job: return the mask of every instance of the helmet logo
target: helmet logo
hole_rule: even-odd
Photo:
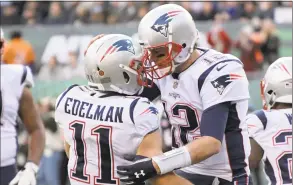
[[[178,11],[171,11],[164,14],[159,17],[151,27],[153,30],[160,33],[166,37],[167,37],[168,29],[169,22],[171,22],[174,16],[178,15],[181,11],[177,10]]]
[[[128,39],[124,39],[117,41],[109,47],[103,56],[101,60],[102,63],[102,61],[105,57],[106,56],[112,54],[116,52],[123,51],[127,51],[133,54],[135,54],[134,47],[133,48],[133,43]]]

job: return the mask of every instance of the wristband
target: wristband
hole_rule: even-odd
[[[161,172],[161,175],[172,171],[176,169],[177,169],[189,166],[191,165],[191,158],[186,146],[184,146],[164,153],[164,154],[157,156],[153,157],[152,160],[154,160],[159,167]]]

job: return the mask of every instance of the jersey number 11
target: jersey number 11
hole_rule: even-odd
[[[112,147],[112,127],[110,126],[99,125],[91,130],[91,136],[96,137],[98,149],[98,160],[97,158],[98,163],[99,173],[94,178],[95,184],[118,184],[118,179],[114,177],[114,163]],[[90,183],[90,176],[86,172],[87,161],[86,154],[87,149],[86,144],[84,140],[84,131],[86,123],[81,121],[75,121],[70,124],[69,128],[73,131],[74,149],[75,149],[76,161],[73,169],[70,170],[70,174],[71,178],[81,182]]]

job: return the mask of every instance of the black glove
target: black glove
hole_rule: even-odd
[[[121,176],[123,176],[120,179],[121,182],[125,182],[128,185],[141,185],[146,184],[143,182],[157,175],[157,172],[152,163],[152,159],[150,158],[145,158],[141,156],[135,156],[132,160],[139,159],[134,162],[134,164],[126,166],[117,166],[117,173]],[[127,160],[129,160],[129,156],[128,155]]]

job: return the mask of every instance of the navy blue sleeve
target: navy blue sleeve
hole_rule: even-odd
[[[231,102],[224,102],[210,107],[204,111],[202,115],[200,128],[201,134],[201,136],[210,136],[215,138],[222,142],[223,137],[224,135],[227,122],[228,121],[229,109],[231,105]]]
[[[161,95],[160,91],[156,84],[154,82],[153,87],[150,88],[144,87],[143,91],[139,94],[139,96],[148,98],[151,101],[155,100],[155,99]]]

